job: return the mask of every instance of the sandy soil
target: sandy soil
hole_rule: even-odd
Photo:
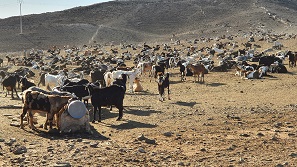
[[[93,134],[66,134],[50,133],[40,128],[36,131],[31,130],[27,125],[24,130],[18,127],[21,103],[20,99],[11,99],[1,94],[1,115],[0,120],[2,124],[0,131],[0,166],[278,166],[295,166],[297,162],[297,150],[296,146],[297,132],[297,122],[296,118],[297,106],[296,100],[297,88],[296,75],[297,69],[287,67],[290,73],[284,74],[272,74],[261,79],[245,80],[234,75],[234,71],[224,72],[211,72],[205,75],[205,83],[193,83],[193,78],[188,76],[186,82],[181,82],[177,73],[179,69],[170,69],[171,93],[171,100],[166,99],[163,103],[158,100],[157,84],[149,81],[148,77],[142,77],[142,85],[146,91],[133,94],[127,93],[124,100],[125,111],[123,121],[116,121],[118,114],[117,109],[110,110],[103,108],[103,119],[101,123],[91,124]],[[19,154],[15,152],[18,148],[24,151]],[[44,123],[38,117],[38,124]]]

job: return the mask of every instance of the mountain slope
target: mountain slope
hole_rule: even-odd
[[[202,36],[215,36],[225,34],[235,34],[239,32],[260,31],[273,31],[278,32],[295,30],[295,24],[297,21],[293,16],[297,14],[297,2],[289,0],[249,0],[245,1],[233,0],[169,0],[165,1],[157,0],[136,0],[132,1],[115,1],[96,4],[89,6],[75,8],[58,12],[40,14],[36,15],[28,15],[23,17],[23,30],[24,34],[19,35],[19,17],[14,17],[0,20],[0,51],[6,51],[21,50],[29,48],[47,48],[53,45],[79,45],[91,43],[95,41],[99,43],[106,43],[114,41],[115,43],[126,42],[161,41],[170,39],[173,33],[180,38],[196,38]]]

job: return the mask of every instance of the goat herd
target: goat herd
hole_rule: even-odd
[[[248,79],[253,78],[258,79],[270,72],[284,73],[288,71],[283,64],[285,57],[289,57],[289,67],[296,67],[296,53],[292,51],[284,51],[269,55],[264,52],[256,52],[250,48],[239,49],[239,46],[229,42],[223,43],[221,42],[210,47],[203,47],[199,49],[191,45],[187,47],[181,43],[175,44],[173,48],[167,44],[152,47],[145,44],[136,46],[134,45],[122,45],[121,49],[117,48],[111,48],[111,53],[103,47],[99,45],[68,48],[60,49],[55,46],[50,49],[46,52],[38,50],[31,50],[30,53],[21,58],[12,58],[6,55],[7,61],[7,67],[2,67],[0,74],[3,90],[6,88],[5,98],[10,90],[12,99],[15,93],[18,98],[17,88],[21,85],[23,108],[20,125],[23,129],[23,121],[25,116],[28,115],[30,128],[35,129],[33,122],[33,116],[35,112],[41,112],[46,113],[47,117],[44,127],[46,130],[48,124],[52,130],[54,116],[56,116],[58,123],[60,118],[63,107],[73,100],[83,100],[87,106],[90,98],[92,103],[94,116],[92,122],[95,123],[97,110],[100,122],[101,120],[101,106],[116,107],[119,111],[119,115],[117,120],[121,120],[123,116],[123,102],[126,91],[126,83],[128,83],[130,93],[144,90],[139,82],[141,77],[150,77],[157,82],[160,101],[164,101],[165,88],[167,88],[168,99],[170,100],[170,78],[169,68],[179,68],[180,73],[181,82],[185,81],[187,76],[194,76],[194,82],[204,83],[204,74],[211,72],[226,72],[235,69],[235,75]],[[37,85],[29,79],[36,77],[34,71],[39,71],[39,82]],[[12,65],[22,67],[12,72],[7,72]],[[45,85],[48,90],[40,88],[40,84]],[[218,65],[215,65],[214,61],[218,61]],[[134,56],[130,53],[135,52]],[[88,76],[90,80],[86,79]]]

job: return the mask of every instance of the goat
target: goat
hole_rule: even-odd
[[[289,57],[289,67],[292,67],[290,68],[295,67],[296,67],[296,63],[297,57],[296,53],[291,52],[293,51],[287,51],[289,52],[285,55]]]
[[[53,75],[48,73],[46,74],[45,75],[45,85],[46,85],[48,89],[50,89],[49,86],[49,84],[54,84],[52,85],[58,86],[62,85],[63,82],[66,77],[63,73],[57,74],[59,75]]]
[[[85,89],[86,85],[83,84],[79,85],[74,85],[68,86],[68,85],[60,87],[60,91],[65,91],[71,93],[72,93],[76,96],[77,96],[79,100],[84,100],[84,102],[85,102],[87,106],[88,104],[88,100],[90,97],[89,91]]]
[[[164,74],[166,65],[165,63],[159,63],[159,65],[153,65],[152,68],[152,72],[154,75],[154,77],[156,80],[158,73],[160,73]]]
[[[166,74],[162,75],[163,74],[158,75],[158,81],[157,79],[158,86],[158,90],[160,98],[159,99],[160,101],[164,101],[164,97],[163,97],[165,90],[166,87],[168,91],[168,100],[170,100],[170,92],[169,85],[170,87],[169,77],[169,73],[167,72]]]
[[[97,121],[101,122],[102,118],[101,117],[101,106],[110,106],[115,105],[119,110],[119,115],[117,120],[121,120],[123,116],[123,102],[126,89],[126,79],[127,81],[126,75],[122,74],[122,81],[112,85],[108,87],[102,88],[93,87],[92,84],[88,84],[87,89],[89,90],[91,97],[91,102],[93,106],[94,116],[93,121],[91,122],[95,123],[96,113],[98,109],[99,111],[99,120]]]
[[[199,83],[199,79],[200,77],[200,82],[204,82],[204,77],[205,69],[204,65],[200,64],[194,64],[196,65],[192,64],[188,64],[187,67],[188,68],[190,69],[193,74],[194,80],[194,82],[196,82],[196,78],[197,76],[197,80]]]
[[[17,97],[19,98],[18,93],[17,95],[16,85],[18,82],[18,77],[20,76],[12,74],[7,76],[3,79],[2,83],[3,87],[3,91],[4,90],[4,86],[5,87],[7,91],[5,97],[7,97],[8,91],[11,91],[11,98],[14,99],[13,91],[15,91]]]
[[[241,78],[246,71],[247,73],[247,71],[239,67],[235,64],[233,67],[234,67],[235,71],[235,76],[240,76]]]
[[[32,82],[27,80],[29,79],[25,78],[27,77],[22,77],[19,82],[21,85],[21,90],[22,92],[27,89],[33,86],[35,86],[37,85]]]
[[[245,72],[243,77],[246,79],[261,79],[262,77],[262,72],[260,67],[258,70],[250,71]]]
[[[183,62],[182,64],[182,61],[179,61],[177,64],[177,65],[180,69],[179,68],[180,72],[181,81],[185,81],[186,69],[186,65],[187,67],[188,62]]]
[[[106,78],[104,78],[106,70],[100,69],[99,70],[95,70],[90,72],[91,82],[100,82],[101,85],[106,86],[104,82],[104,79]]]
[[[24,127],[23,122],[24,117],[27,113],[28,111],[29,117],[29,121],[31,130],[32,129],[36,129],[36,128],[33,124],[33,114],[36,112],[41,112],[41,113],[45,112],[47,116],[46,122],[44,125],[44,129],[47,129],[47,123],[49,120],[50,129],[52,129],[52,124],[54,116],[54,115],[58,113],[64,105],[66,105],[71,96],[67,96],[49,95],[41,93],[41,92],[29,90],[25,90],[22,97],[23,101],[23,110],[21,115],[20,126],[23,130]]]
[[[141,84],[140,85],[140,80],[137,76],[134,81],[133,87],[133,91],[135,92],[139,92],[143,91],[143,88]]]
[[[141,75],[144,74],[146,73],[144,72],[149,72],[149,76],[152,75],[152,69],[153,63],[149,62],[140,62],[139,64],[138,62],[137,69],[138,67],[141,71]]]
[[[120,78],[121,75],[124,74],[128,76],[129,82],[129,90],[132,94],[133,92],[133,84],[136,77],[140,74],[140,70],[137,68],[132,69],[134,70],[128,71],[120,71],[122,70],[117,71],[113,71],[112,74],[113,80],[118,79],[116,78]]]

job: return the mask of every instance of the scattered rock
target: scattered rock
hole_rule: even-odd
[[[148,137],[145,141],[145,143],[150,144],[156,144],[156,141],[153,139],[148,139]]]
[[[90,144],[90,141],[82,141],[82,143],[86,144]]]
[[[271,140],[276,141],[278,141],[278,138],[275,136],[274,135],[271,139]]]
[[[143,134],[137,138],[139,141],[146,140],[147,139]]]
[[[297,153],[292,153],[288,156],[296,158],[297,157]]]
[[[264,134],[260,132],[256,135],[260,137],[264,136]]]
[[[53,166],[56,167],[71,167],[71,164],[68,162],[58,162]]]
[[[244,159],[241,157],[240,156],[239,162],[240,164],[244,162]]]
[[[5,145],[12,146],[13,143],[17,141],[15,140],[17,139],[14,138],[10,139],[10,141],[4,143],[7,144]]]
[[[15,122],[15,121],[9,124],[11,125],[9,126],[20,127],[20,123],[19,122]]]
[[[205,148],[201,148],[200,151],[205,152],[207,150]]]
[[[137,150],[141,153],[146,153],[146,151],[141,147]]]
[[[15,147],[12,152],[16,155],[22,154],[27,152],[27,148],[24,146],[17,146],[19,147]]]
[[[234,150],[236,150],[234,149],[238,146],[234,145],[232,145],[228,148],[226,149],[228,150],[232,150],[230,151]]]
[[[240,134],[240,136],[245,137],[250,137],[250,135],[248,134]]]
[[[278,128],[282,126],[283,124],[280,122],[278,122],[273,125],[277,128]]]
[[[47,146],[47,151],[50,152],[52,152],[54,150],[53,146],[49,146],[48,148]]]
[[[97,148],[99,143],[97,142],[95,143],[90,143],[90,147],[95,148]]]
[[[171,132],[165,132],[163,135],[167,137],[170,137],[174,134]]]
[[[185,166],[184,162],[180,162],[176,165],[181,166]]]

